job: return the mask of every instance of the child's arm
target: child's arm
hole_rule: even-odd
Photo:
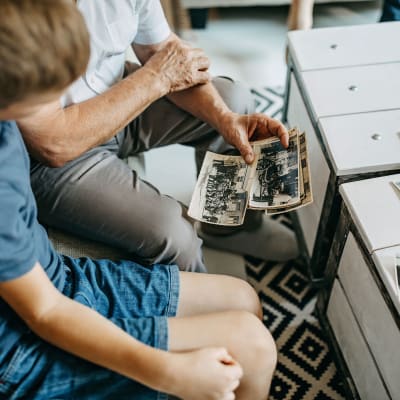
[[[0,295],[20,316],[38,336],[58,347],[101,366],[108,368],[157,390],[180,396],[188,393],[187,380],[193,384],[191,390],[205,393],[203,382],[198,382],[199,386],[196,390],[196,379],[201,381],[201,370],[209,371],[213,376],[207,377],[211,389],[215,391],[216,382],[225,380],[232,388],[232,382],[239,381],[241,373],[240,367],[221,367],[230,356],[222,355],[211,348],[207,358],[203,353],[193,352],[193,357],[188,357],[191,353],[170,353],[149,347],[136,340],[93,310],[62,295],[54,286],[48,278],[41,266],[37,263],[31,271],[19,278],[6,282],[0,283]],[[200,362],[201,369],[191,368]],[[192,399],[199,398],[196,394]]]

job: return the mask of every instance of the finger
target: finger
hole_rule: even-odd
[[[238,379],[236,379],[231,382],[227,388],[227,391],[232,392],[233,392],[238,388],[240,384],[240,380]]]
[[[225,364],[229,365],[235,362],[233,358],[228,352],[226,348],[221,347],[219,348],[215,348],[215,354],[218,360]]]
[[[235,364],[230,366],[230,375],[233,380],[239,380],[242,378],[243,374],[243,370],[239,363],[235,361]]]
[[[210,82],[211,80],[211,74],[207,71],[197,71],[194,78],[195,82],[193,83],[198,84],[205,84]]]
[[[282,145],[286,148],[289,146],[289,134],[287,130],[284,126],[283,124],[278,121],[276,121],[278,125],[277,125],[276,129],[275,134],[280,140]]]
[[[254,153],[252,148],[247,137],[245,138],[239,137],[238,141],[234,144],[239,151],[242,156],[247,164],[251,164],[254,160]]]
[[[207,70],[209,69],[211,64],[210,65],[210,60],[206,57],[202,57],[198,59],[197,59],[194,64],[195,65],[197,70],[203,70],[201,71]]]
[[[227,392],[229,393],[225,393],[222,397],[221,400],[234,400],[236,397],[234,393],[232,392]]]

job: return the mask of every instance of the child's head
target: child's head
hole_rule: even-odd
[[[88,62],[90,45],[85,23],[73,0],[0,0],[0,119],[15,119],[30,113],[39,105],[55,99],[61,95],[62,91],[85,71]]]

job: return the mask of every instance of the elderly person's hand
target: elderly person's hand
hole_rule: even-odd
[[[254,153],[250,143],[252,141],[264,139],[273,136],[278,137],[285,148],[287,148],[289,143],[289,138],[288,131],[280,121],[271,118],[263,114],[258,114],[242,115],[233,113],[229,113],[221,119],[218,129],[227,142],[231,144],[237,148],[243,157],[247,164],[251,164],[254,160]]]

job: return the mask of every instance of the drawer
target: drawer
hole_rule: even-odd
[[[344,175],[396,170],[400,168],[400,110],[394,110],[392,111],[387,111],[321,118],[319,121],[319,126],[322,138],[335,170],[335,174],[339,176]]]
[[[393,398],[398,398],[400,391],[400,381],[399,377],[400,365],[400,332],[393,318],[393,316],[387,306],[377,285],[374,280],[358,246],[353,235],[350,234],[346,242],[339,266],[338,275],[345,294],[363,335],[373,356],[389,392]]]
[[[287,118],[290,127],[296,126],[301,130],[307,132],[307,137],[312,184],[314,199],[314,203],[297,211],[310,256],[313,250],[326,190],[329,178],[330,171],[309,117],[298,86],[296,80],[292,74],[291,78]]]
[[[397,95],[400,91],[400,63],[392,63],[388,64],[384,64],[322,70],[305,71],[300,73],[310,101],[314,120],[317,121],[323,117],[369,112],[398,109],[400,108],[400,96]]]
[[[375,264],[379,274],[387,289],[389,295],[393,303],[396,308],[399,315],[400,315],[400,289],[398,289],[396,281],[396,275],[395,268],[396,268],[394,260],[396,256],[400,255],[400,246],[396,246],[376,251],[372,254],[372,258]]]
[[[400,181],[400,174],[386,176],[342,184],[339,189],[348,210],[369,252],[398,245],[400,245],[400,193],[392,185],[391,181]]]
[[[370,24],[346,27],[340,27],[313,29],[308,31],[300,31],[288,32],[290,53],[298,70],[302,71],[316,69],[332,68],[371,64],[375,64],[400,61],[400,46],[383,45],[393,43],[393,38],[400,37],[400,22],[393,22],[382,24]]]
[[[385,400],[389,398],[378,372],[376,366],[358,326],[351,309],[344,294],[339,282],[336,280],[333,287],[327,310],[327,316],[338,343],[357,389],[362,400]]]

